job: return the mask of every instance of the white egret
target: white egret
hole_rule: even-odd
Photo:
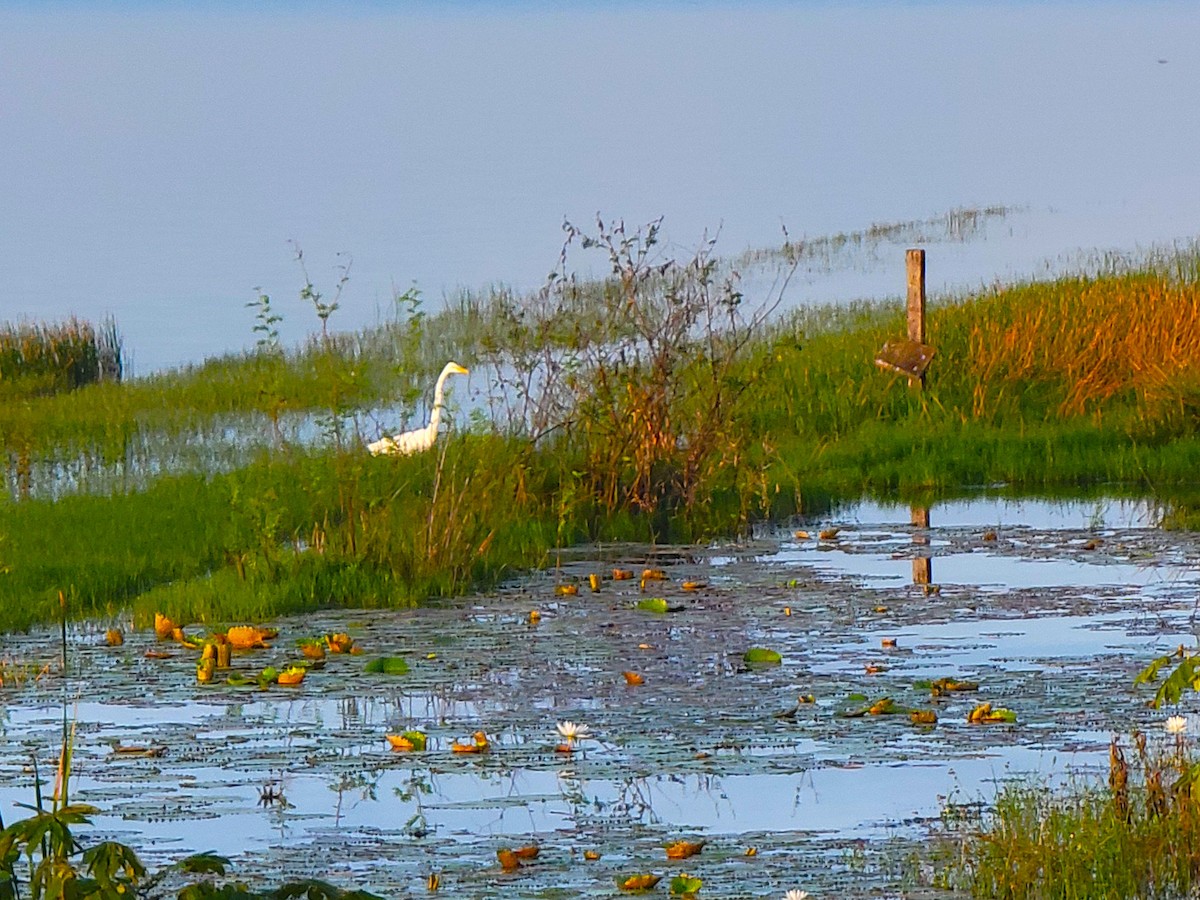
[[[469,370],[455,362],[448,362],[437,379],[434,395],[434,401],[429,422],[427,426],[391,436],[386,436],[367,445],[372,455],[389,454],[409,455],[425,451],[432,447],[436,439],[444,400],[444,388],[447,378],[453,374],[467,375]]]

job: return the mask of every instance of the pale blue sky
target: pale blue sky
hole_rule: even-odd
[[[286,242],[303,245],[314,280],[332,287],[339,250],[355,258],[340,325],[366,325],[393,292],[415,281],[434,302],[455,285],[536,284],[556,261],[562,218],[588,219],[598,211],[635,222],[664,215],[670,235],[684,245],[719,227],[728,252],[776,240],[782,223],[799,236],[937,214],[955,206],[1004,203],[1066,212],[1062,249],[1177,237],[1200,223],[1195,86],[1200,83],[1200,14],[1192,3],[1070,4],[1037,4],[541,4],[389,4],[248,8],[238,4],[0,4],[0,319],[115,313],[140,372],[251,344],[249,301],[260,284],[280,300],[293,338],[314,324],[294,299],[299,279]]]

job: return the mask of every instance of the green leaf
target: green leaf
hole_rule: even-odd
[[[373,674],[404,675],[409,672],[409,666],[406,660],[400,657],[383,657],[372,660],[366,664],[364,672]]]
[[[404,731],[402,736],[409,740],[413,745],[414,751],[421,752],[425,751],[427,747],[427,735],[423,732],[415,730]]]
[[[1151,704],[1154,708],[1158,708],[1163,703],[1173,704],[1178,703],[1184,691],[1193,688],[1198,676],[1197,668],[1200,664],[1200,657],[1189,657],[1182,660],[1179,664],[1164,681]]]
[[[1163,656],[1155,659],[1140,672],[1134,679],[1134,684],[1147,684],[1156,680],[1160,671],[1166,666],[1170,664],[1172,657],[1168,656]]]
[[[79,803],[81,804],[71,804],[60,808],[55,816],[61,822],[72,824],[90,824],[89,816],[100,814],[100,809],[92,805]]]
[[[776,651],[767,648],[755,647],[746,651],[743,658],[746,665],[779,665],[782,661],[782,655]]]
[[[647,612],[659,614],[664,614],[668,612],[668,606],[667,601],[663,598],[645,598],[637,603],[637,609]]]
[[[146,871],[134,851],[126,845],[111,841],[104,841],[86,850],[82,856],[82,860],[90,876],[95,879],[104,896],[120,896],[145,876]]]
[[[176,864],[180,871],[193,874],[212,874],[223,876],[230,863],[228,859],[218,855],[212,851],[208,851],[189,856],[181,860]]]
[[[681,874],[674,877],[670,884],[670,894],[675,895],[694,894],[699,891],[702,886],[702,879],[684,874]]]

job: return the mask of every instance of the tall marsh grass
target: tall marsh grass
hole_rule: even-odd
[[[0,396],[8,399],[58,393],[102,381],[120,381],[122,373],[121,339],[112,320],[106,320],[99,328],[83,320],[72,318],[62,323],[19,323],[0,326]]]
[[[1009,396],[1035,390],[1043,391],[1047,410],[1061,419],[1104,411],[1105,403],[1127,397],[1150,417],[1188,412],[1194,416],[1200,369],[1200,283],[1179,281],[1155,272],[1136,272],[1107,277],[1066,279],[1000,290],[939,313],[932,327],[946,333],[968,364],[960,371],[970,379],[971,413],[976,418],[987,417]]]
[[[334,305],[316,299],[322,331],[305,346],[286,353],[275,344],[174,372],[0,404],[0,442],[10,489],[0,501],[0,628],[53,620],[56,592],[67,589],[82,616],[128,607],[198,618],[299,611],[326,604],[397,605],[460,592],[548,559],[554,547],[585,539],[689,539],[735,532],[758,517],[787,515],[865,496],[930,500],[1001,483],[1010,491],[1190,492],[1200,465],[1199,253],[1194,248],[1151,266],[1000,289],[932,303],[928,332],[937,352],[923,392],[873,364],[881,345],[904,330],[901,304],[862,303],[769,316],[790,271],[786,265],[769,292],[748,297],[707,243],[689,257],[661,256],[655,233],[602,222],[590,233],[571,228],[563,253],[598,252],[610,275],[582,281],[563,262],[543,290],[524,296],[502,290],[429,316],[413,292],[397,297],[398,314],[381,328],[349,336],[328,329]],[[469,365],[486,392],[469,421],[459,413],[454,437],[421,457],[375,459],[361,445],[421,411],[433,375],[449,356]],[[126,474],[93,491],[36,490],[41,481],[61,485],[89,466]]]
[[[942,874],[947,886],[967,891],[972,897],[1014,900],[1100,900],[1104,898],[1177,898],[1194,896],[1200,881],[1200,763],[1185,747],[1184,738],[1170,736],[1166,747],[1137,732],[1132,737],[1132,764],[1115,738],[1111,748],[1108,784],[1078,783],[1060,792],[1029,784],[1005,785],[979,829],[968,832],[953,852],[954,857]]]

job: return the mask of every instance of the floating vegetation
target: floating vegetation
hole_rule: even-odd
[[[6,677],[3,785],[15,782],[38,737],[62,725],[42,681],[78,688],[85,740],[74,759],[119,820],[151,833],[199,816],[228,817],[269,859],[304,872],[337,856],[404,896],[419,877],[463,893],[496,896],[496,862],[533,896],[555,889],[581,851],[603,855],[584,894],[645,877],[677,833],[705,834],[710,849],[689,863],[712,896],[755,893],[814,874],[835,897],[856,877],[877,887],[882,876],[823,872],[856,841],[900,833],[917,846],[939,800],[928,784],[897,788],[896,770],[922,758],[925,774],[975,784],[1052,751],[1095,763],[1096,731],[1150,714],[1122,706],[1130,645],[1174,629],[1168,649],[1189,635],[1192,575],[1136,596],[1107,582],[1030,591],[894,576],[888,585],[821,567],[856,556],[904,568],[915,554],[1070,560],[1111,574],[1195,562],[1194,542],[1108,529],[1062,536],[1004,527],[1004,540],[979,540],[984,527],[872,535],[830,512],[834,497],[959,492],[972,483],[1076,490],[1095,483],[1189,485],[1194,478],[1196,347],[1170,340],[1197,300],[1196,258],[1180,254],[1176,268],[1010,288],[945,304],[930,318],[940,361],[922,394],[898,388],[869,364],[875,349],[900,325],[897,311],[864,307],[766,320],[775,295],[749,302],[706,245],[690,259],[656,259],[657,224],[636,233],[599,221],[593,234],[568,226],[568,249],[600,249],[612,276],[584,285],[563,267],[537,296],[501,298],[483,310],[475,356],[503,387],[491,412],[423,458],[372,459],[364,450],[380,390],[405,380],[427,321],[376,354],[328,332],[294,358],[277,349],[142,383],[96,384],[0,407],[9,488],[0,523],[0,624],[20,630],[44,621],[106,619],[128,606],[145,629],[113,647],[93,630],[74,664],[48,667],[45,677]],[[774,545],[662,547],[665,540],[731,535],[802,509],[826,514],[787,526],[788,558]],[[1186,655],[1167,676],[1161,700],[1181,701],[1196,675]],[[541,568],[491,596],[408,609]],[[97,753],[99,739],[143,745],[152,732],[161,756]],[[973,727],[1016,721],[1016,712],[962,696],[979,688],[1021,710],[1021,728]],[[1103,334],[1080,304],[1119,314],[1122,335]],[[178,455],[194,434],[219,453],[202,463]],[[546,851],[533,866],[516,854],[531,839]],[[218,622],[271,621],[275,630],[245,624],[203,634]],[[308,284],[307,295],[325,321],[333,309]],[[35,631],[22,658],[47,658]],[[363,646],[399,654],[358,663]],[[290,403],[310,431],[289,430]],[[1114,309],[1128,295],[1142,300],[1135,312]]]
[[[307,669],[303,667],[291,666],[280,671],[276,677],[276,683],[283,686],[295,686],[302,683],[307,673]]]
[[[631,892],[639,892],[651,890],[661,881],[662,876],[650,873],[642,873],[625,876],[617,876],[617,885],[621,890]]]
[[[763,666],[778,665],[782,663],[782,655],[777,651],[769,648],[757,647],[752,647],[743,653],[743,662],[750,666]]]
[[[423,752],[427,749],[428,738],[424,732],[416,730],[410,730],[400,734],[387,734],[386,738],[393,750],[405,752]]]
[[[354,648],[354,639],[345,633],[340,632],[327,635],[325,639],[329,650],[334,653],[350,653]]]
[[[401,657],[381,657],[369,661],[364,667],[364,672],[371,674],[404,675],[409,674],[410,668],[408,661]]]
[[[1017,719],[1015,711],[1003,708],[994,708],[990,702],[985,702],[975,707],[968,713],[967,721],[972,724],[1016,723]]]
[[[705,842],[701,841],[695,841],[679,840],[666,845],[665,849],[667,858],[674,860],[686,859],[700,853],[704,849]]]
[[[970,567],[1067,561],[1074,579],[1091,572],[1090,586],[1023,588],[948,582],[942,595],[925,597],[893,550],[912,541],[906,524],[843,531],[844,572],[826,569],[830,556],[814,544],[797,552],[789,530],[743,543],[655,555],[674,586],[691,579],[716,584],[667,617],[645,614],[637,578],[607,583],[602,600],[549,602],[537,628],[527,627],[530,597],[546,598],[556,580],[619,567],[641,573],[649,547],[578,548],[544,571],[493,593],[419,610],[336,610],[271,620],[270,647],[235,652],[231,670],[198,687],[193,670],[212,641],[158,642],[149,621],[109,648],[97,624],[71,644],[70,676],[89,686],[77,709],[79,800],[111,811],[108,823],[183,852],[215,848],[256,884],[277,884],[279,871],[315,877],[336,847],[356,864],[354,881],[390,897],[412,893],[436,872],[441,890],[488,898],[541,896],[568,883],[585,898],[611,896],[617,876],[660,874],[659,893],[681,870],[704,883],[697,896],[782,895],[781,885],[803,883],[820,896],[874,897],[921,879],[938,860],[926,828],[942,821],[946,791],[989,794],[997,772],[1087,770],[1106,761],[1109,731],[1140,723],[1161,741],[1192,740],[1166,729],[1164,716],[1129,698],[1130,657],[1160,633],[1164,652],[1176,647],[1193,611],[1195,576],[1172,568],[1200,555],[1195,539],[1146,529],[1105,528],[1106,545],[1132,564],[1101,557],[1077,563],[1078,533],[1021,528],[1018,542],[970,552]],[[0,800],[28,787],[21,763],[62,729],[58,667],[48,680],[6,692],[6,729],[0,740]],[[368,659],[330,653],[295,689],[278,685],[305,639],[336,633],[393,654],[411,665],[402,678],[365,674]],[[1020,728],[969,724],[979,690],[930,690],[942,679],[945,688],[975,686],[1020,713]],[[6,648],[17,659],[54,659],[57,629],[7,637]],[[904,637],[886,672],[865,675],[863,653],[876,650],[884,634]],[[935,546],[977,546],[978,528],[930,528]],[[787,664],[746,667],[747,636]],[[531,846],[540,852],[505,875],[496,853]],[[683,860],[665,860],[665,848],[681,840],[705,849]],[[239,824],[238,836],[194,826],[209,817]],[[861,852],[863,867],[849,871],[829,864]],[[859,576],[883,568],[899,576],[864,585]],[[262,805],[264,784],[284,798]],[[911,722],[917,712],[936,714],[936,723]],[[644,678],[632,690],[624,672]]]

